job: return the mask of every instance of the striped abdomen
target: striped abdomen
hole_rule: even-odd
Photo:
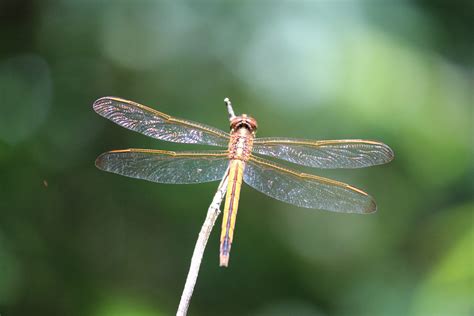
[[[247,128],[240,128],[232,134],[229,146],[229,156],[230,160],[228,180],[227,190],[223,218],[220,242],[220,266],[227,266],[232,242],[240,194],[240,190],[242,183],[245,167],[245,163],[249,158],[253,143],[253,134]]]

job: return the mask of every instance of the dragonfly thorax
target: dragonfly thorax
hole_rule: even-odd
[[[249,159],[253,146],[254,132],[249,129],[245,126],[241,126],[236,129],[231,131],[231,135],[228,148],[229,152],[229,159],[236,159],[246,161]]]

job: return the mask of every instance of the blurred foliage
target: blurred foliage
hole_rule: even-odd
[[[379,212],[366,217],[301,209],[278,202],[244,186],[229,269],[218,268],[218,225],[210,238],[190,310],[191,315],[466,315],[474,314],[473,135],[473,78],[474,52],[472,40],[473,2],[402,1],[396,2],[346,1],[284,2],[60,1],[0,0],[0,315],[57,315],[126,316],[171,315],[177,308],[194,244],[217,183],[188,186],[159,185],[103,173],[94,167],[94,158],[105,150],[133,147],[172,149],[197,148],[156,141],[117,126],[93,113],[91,103],[100,96],[115,95],[149,105],[168,114],[199,121],[227,130],[228,122],[222,98],[231,96],[237,112],[250,113],[259,120],[259,135],[322,139],[365,138],[381,140],[393,147],[397,158],[388,165],[367,169],[311,172],[348,182],[369,191],[378,201]]]

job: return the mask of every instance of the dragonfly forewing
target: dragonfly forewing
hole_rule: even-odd
[[[97,158],[96,165],[99,169],[110,172],[134,178],[161,183],[184,184],[190,184],[216,181],[222,179],[229,163],[226,151],[186,152],[178,152],[157,150],[137,149],[126,149],[124,150],[117,150],[104,153]]]
[[[387,163],[393,159],[394,155],[390,147],[382,143],[368,140],[331,140],[317,141],[287,138],[255,138],[253,151],[260,154],[288,161],[294,163],[307,166],[321,168],[360,168]]]
[[[100,115],[123,127],[157,139],[178,143],[201,144],[216,146],[227,147],[229,140],[229,134],[216,128],[188,120],[176,118],[160,112],[135,102],[115,97],[103,97],[94,102],[93,109]]]
[[[317,209],[347,213],[370,213],[376,211],[376,204],[372,197],[363,191],[344,183],[308,174],[301,173],[279,165],[275,163],[252,155],[247,163],[244,175],[244,180],[248,185],[265,194],[278,200],[292,204],[300,207]]]

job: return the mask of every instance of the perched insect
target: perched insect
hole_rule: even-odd
[[[126,128],[160,140],[180,143],[209,145],[228,148],[220,151],[187,151],[179,152],[144,149],[134,149],[116,150],[104,153],[97,158],[96,165],[100,169],[126,176],[161,183],[183,184],[208,182],[222,179],[228,171],[228,182],[220,242],[220,266],[227,266],[232,242],[242,181],[259,191],[273,198],[301,207],[348,213],[370,213],[376,210],[375,201],[365,192],[347,184],[321,177],[296,171],[255,155],[260,154],[302,165],[319,168],[359,168],[387,163],[394,158],[393,151],[386,145],[380,142],[365,140],[326,140],[320,141],[286,138],[256,138],[257,123],[255,119],[244,114],[239,116],[235,115],[229,99],[225,100],[229,114],[230,126],[230,133],[202,124],[187,120],[176,118],[134,102],[115,97],[103,97],[94,102],[93,108],[100,115]]]

